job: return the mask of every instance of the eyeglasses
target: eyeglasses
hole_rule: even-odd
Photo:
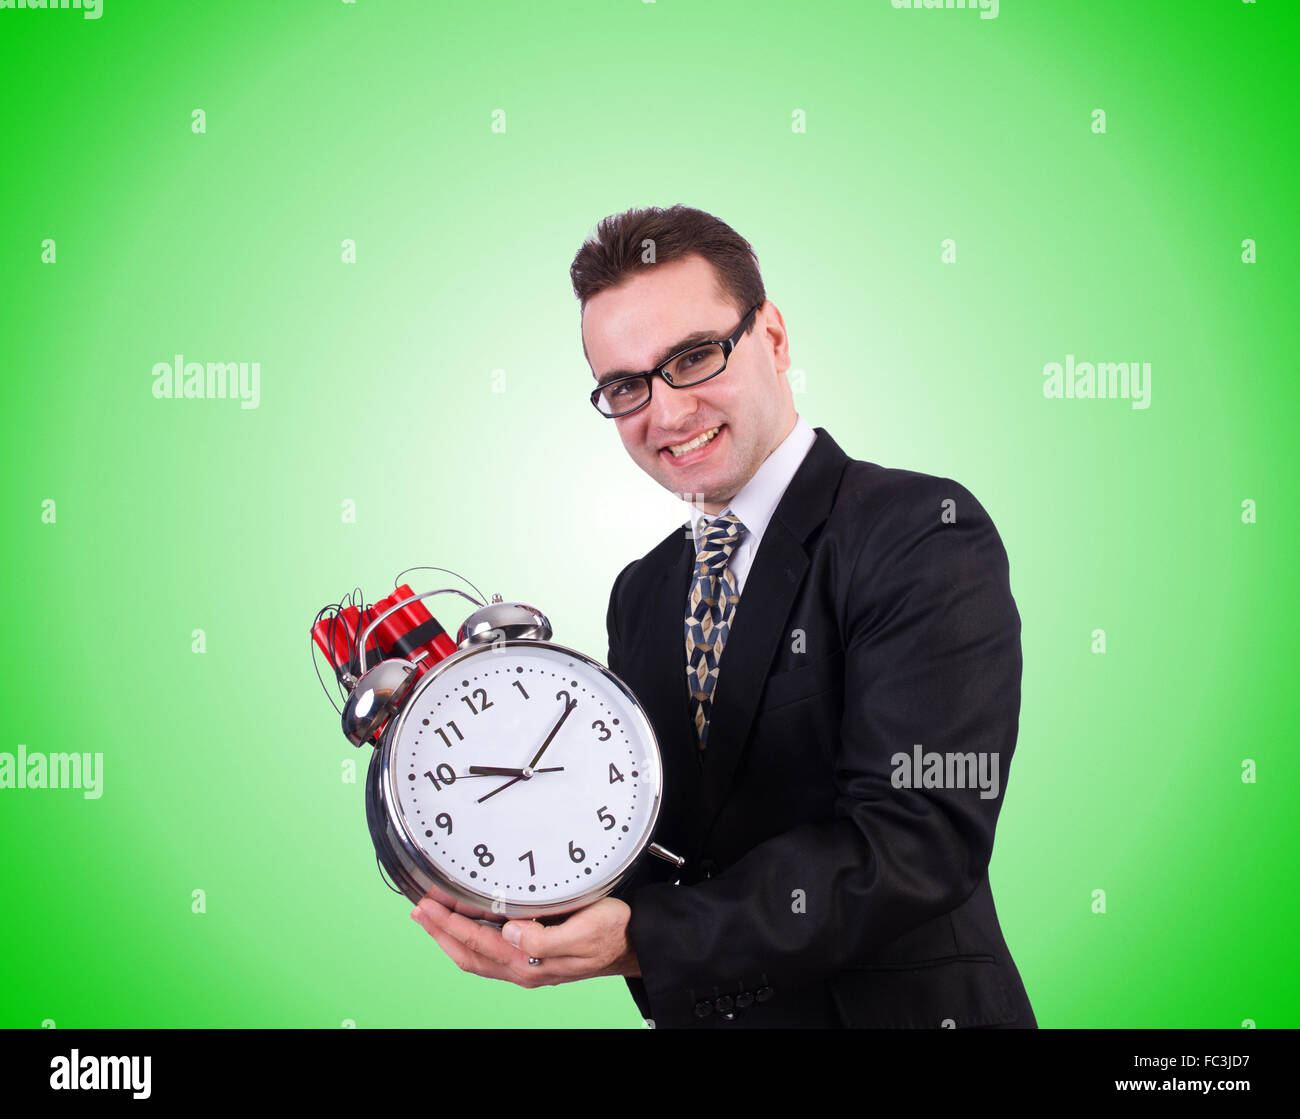
[[[732,335],[725,340],[698,343],[673,355],[655,369],[614,379],[596,388],[591,394],[592,405],[606,418],[615,418],[626,415],[644,406],[651,398],[653,377],[659,376],[674,389],[697,385],[719,375],[726,367],[728,359],[762,303],[748,312]]]

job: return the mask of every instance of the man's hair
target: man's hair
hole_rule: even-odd
[[[720,219],[700,210],[678,204],[668,208],[631,209],[602,219],[577,253],[570,268],[571,282],[583,311],[593,295],[617,285],[638,272],[696,253],[712,263],[720,293],[735,304],[738,317],[767,300],[758,262],[750,243]]]

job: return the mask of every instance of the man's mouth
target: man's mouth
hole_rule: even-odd
[[[719,425],[700,433],[695,437],[683,443],[665,446],[661,450],[661,454],[666,452],[674,459],[685,457],[700,449],[713,440],[720,432],[725,425]]]

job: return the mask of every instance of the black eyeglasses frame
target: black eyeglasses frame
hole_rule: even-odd
[[[649,404],[653,390],[653,379],[658,376],[674,389],[692,387],[705,383],[725,371],[731,354],[743,336],[756,313],[765,304],[761,302],[753,307],[744,317],[735,331],[727,339],[698,341],[673,354],[653,370],[613,379],[594,389],[590,395],[591,402],[601,416],[612,419],[628,415]],[[674,384],[667,374],[666,367],[683,354],[705,345],[720,345],[723,351],[723,365],[717,371],[699,380],[680,385]],[[638,379],[645,380],[647,389],[646,398],[634,407],[618,413],[605,413],[599,406],[599,396],[612,386]]]

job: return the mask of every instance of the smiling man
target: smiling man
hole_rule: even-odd
[[[501,932],[457,914],[431,895],[412,913],[462,969],[531,987],[605,975],[623,975],[644,1017],[661,1027],[1033,1027],[1034,1014],[998,924],[987,867],[1017,734],[1021,671],[1020,626],[1001,540],[983,507],[956,481],[850,459],[823,428],[813,429],[796,413],[788,380],[789,344],[781,312],[767,299],[751,245],[712,214],[679,206],[615,214],[601,222],[571,264],[598,422],[613,424],[628,454],[655,482],[688,502],[689,520],[616,578],[608,606],[609,667],[632,688],[650,716],[663,758],[664,792],[656,840],[687,860],[680,871],[648,859],[614,894],[552,926],[512,920]],[[1003,776],[993,796],[961,775],[991,771]],[[958,761],[913,775],[911,759],[932,754]]]
[[[590,298],[584,316],[584,349],[593,367],[611,366],[597,378],[603,390],[592,398],[601,412],[615,415],[618,433],[631,458],[661,486],[694,501],[697,511],[715,515],[743,487],[791,431],[797,418],[785,372],[790,364],[781,314],[773,304],[762,302],[750,308],[737,327],[736,312],[728,295],[718,289],[713,264],[695,254],[660,264]],[[632,378],[675,356],[677,361],[666,371],[665,383],[688,387],[687,391],[653,393],[653,380]],[[621,354],[644,354],[640,370],[614,368]],[[774,323],[770,353],[744,341],[751,336],[767,341],[764,323]],[[667,335],[674,340],[654,353],[647,352],[646,340]],[[725,365],[732,367],[732,377],[715,377]],[[691,328],[702,321],[714,322],[714,327]]]

